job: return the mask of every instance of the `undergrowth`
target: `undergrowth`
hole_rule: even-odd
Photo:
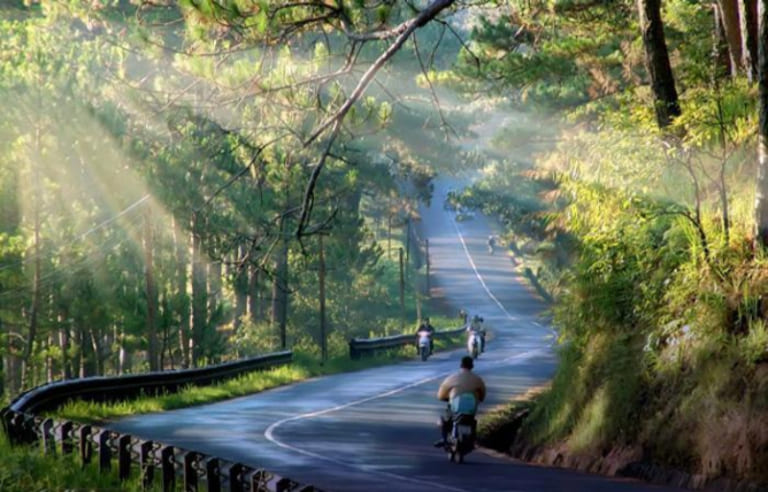
[[[96,460],[87,466],[81,466],[76,454],[64,455],[44,455],[40,446],[20,446],[12,447],[4,434],[0,432],[0,457],[2,461],[0,468],[0,490],[7,492],[18,492],[64,490],[105,490],[138,491],[143,490],[140,479],[136,476],[124,482],[119,481],[116,470],[109,473],[101,473]]]

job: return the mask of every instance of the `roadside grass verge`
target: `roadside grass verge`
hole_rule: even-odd
[[[83,467],[75,453],[68,455],[44,455],[41,446],[11,446],[5,434],[0,432],[0,458],[2,462],[0,469],[0,490],[7,492],[47,491],[60,490],[107,490],[136,491],[147,490],[141,487],[141,480],[136,476],[124,482],[119,481],[116,469],[109,473],[100,473],[97,460]],[[158,486],[148,490],[162,490]]]
[[[533,408],[537,405],[540,397],[552,387],[549,383],[533,388],[507,402],[493,408],[479,417],[478,422],[478,445],[498,451],[508,453],[518,437],[521,427]]]
[[[311,355],[301,352],[294,352],[294,361],[288,365],[264,371],[256,371],[209,386],[198,386],[188,385],[178,392],[144,396],[136,399],[110,403],[73,400],[49,415],[79,422],[101,423],[131,415],[158,412],[182,408],[229,399],[256,393],[269,389],[306,380],[314,377],[360,370],[415,359],[416,352],[413,346],[405,346],[353,361],[346,355],[337,355],[322,363]],[[464,342],[463,336],[458,336],[448,340],[435,340],[435,350],[445,350],[460,347]]]

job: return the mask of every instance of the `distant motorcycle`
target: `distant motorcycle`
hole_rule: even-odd
[[[418,343],[419,353],[422,361],[426,361],[431,353],[430,347],[431,345],[431,336],[430,332],[426,331],[420,331],[417,333],[418,337]]]
[[[469,355],[474,359],[477,359],[481,350],[482,342],[481,335],[476,331],[473,330],[469,332],[467,343],[467,347]]]

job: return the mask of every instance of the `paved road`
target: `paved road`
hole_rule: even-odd
[[[441,378],[456,370],[464,350],[438,354],[425,363],[418,361],[319,378],[249,396],[209,405],[125,419],[110,425],[114,429],[264,468],[329,491],[590,491],[635,491],[664,489],[638,482],[613,480],[566,470],[532,466],[475,452],[468,456],[466,465],[450,464],[445,454],[430,445],[438,436],[436,421],[442,406],[434,397]],[[488,255],[486,240],[490,230],[482,216],[459,224],[442,207],[446,184],[437,185],[432,206],[422,210],[423,232],[429,239],[435,292],[456,305],[482,315],[495,336],[476,364],[476,371],[488,382],[489,395],[486,409],[549,379],[555,367],[551,332],[538,317],[545,307],[517,278],[506,254]]]

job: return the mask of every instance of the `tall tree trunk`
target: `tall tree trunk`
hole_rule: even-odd
[[[78,336],[79,351],[78,355],[79,377],[83,378],[95,375],[97,372],[97,361],[98,355],[94,351],[94,343],[91,334],[87,328],[82,325],[82,320],[78,320],[77,332]]]
[[[147,207],[144,218],[144,243],[145,275],[145,286],[147,306],[146,319],[146,323],[148,342],[148,353],[149,367],[150,371],[159,371],[158,360],[157,319],[157,295],[154,277],[153,260],[153,251],[154,245],[153,238],[151,214],[151,209]]]
[[[216,310],[221,301],[222,279],[222,263],[219,259],[208,264],[208,312],[212,315]]]
[[[757,244],[763,248],[768,247],[768,0],[759,0],[759,24],[758,61],[759,75],[758,79],[759,89],[759,117],[758,140],[758,159],[755,204],[755,239]]]
[[[105,374],[104,370],[102,345],[100,335],[96,328],[92,328],[89,330],[90,340],[92,347],[94,356],[93,360],[94,364],[94,371],[95,375],[101,376]]]
[[[180,364],[182,368],[188,368],[191,366],[190,333],[190,308],[188,300],[188,263],[185,235],[178,225],[175,218],[172,218],[172,235],[176,257],[176,287],[174,295],[179,302],[180,311],[179,316],[178,339],[180,347],[181,360]]]
[[[259,285],[259,268],[255,265],[250,265],[248,268],[249,272],[248,287],[248,310],[249,318],[252,323],[257,323],[263,316],[263,312],[261,298],[261,291]]]
[[[0,339],[6,342],[0,345],[0,399],[6,392],[10,395],[15,395],[18,384],[15,380],[14,364],[16,360],[14,341],[11,337],[12,327],[6,325],[0,316]],[[0,194],[0,231],[12,237],[18,233],[21,220],[21,210],[19,202],[20,194],[11,192]],[[4,254],[0,262],[1,268],[8,274],[8,278],[15,276],[22,278],[22,258],[20,254]],[[6,190],[17,190],[19,186],[19,173],[14,167],[6,171],[3,181],[0,186]],[[0,299],[0,310],[4,311],[14,309],[15,305],[7,300]],[[3,290],[21,286],[10,283],[1,285]]]
[[[49,383],[54,380],[54,361],[51,355],[51,347],[53,347],[54,343],[52,334],[49,334],[46,339],[46,355],[45,362],[46,378],[46,382]]]
[[[203,354],[203,337],[205,332],[207,320],[207,291],[206,270],[205,265],[202,260],[202,250],[199,219],[193,219],[192,228],[192,249],[191,253],[192,261],[192,365],[197,367]]]
[[[272,301],[271,324],[279,333],[281,348],[285,349],[287,345],[286,328],[286,323],[288,296],[288,260],[287,262],[288,249],[287,240],[282,238],[275,262],[275,268],[272,285]],[[281,235],[283,234],[284,224],[281,223],[280,231]]]
[[[248,270],[247,265],[240,263],[244,257],[245,251],[245,247],[239,246],[237,257],[235,260],[234,279],[235,302],[234,311],[233,327],[236,331],[241,325],[243,316],[246,314],[248,298]]]
[[[29,381],[31,358],[37,333],[41,294],[41,249],[40,244],[41,236],[40,200],[35,198],[33,208],[33,265],[32,298],[29,317],[29,326],[23,358],[22,375],[22,387],[27,388]],[[33,164],[34,196],[41,197],[39,160],[40,150],[40,128],[37,124],[34,135],[34,152],[35,160]]]
[[[6,387],[7,370],[8,356],[3,354],[9,354],[9,345],[4,346],[6,347],[0,346],[0,400],[5,395]],[[11,338],[6,336],[4,325],[1,317],[0,320],[0,340]]]
[[[323,238],[322,234],[318,234],[319,248],[319,287],[320,333],[321,359],[323,362],[327,360],[327,347],[326,324],[326,304],[325,291],[326,269],[324,251]]]
[[[638,8],[643,41],[645,50],[645,57],[647,69],[650,76],[657,122],[660,128],[668,126],[675,117],[681,114],[677,93],[668,54],[660,10],[660,0],[638,0]]]
[[[723,24],[729,51],[730,69],[730,74],[735,77],[743,68],[742,42],[741,35],[741,23],[739,17],[739,7],[738,3],[743,0],[717,0],[721,11]]]
[[[716,87],[720,85],[720,79],[731,73],[731,66],[730,55],[726,38],[721,9],[718,3],[714,2],[712,5],[714,25],[713,26],[713,51],[712,55],[713,63],[712,79],[711,84]]]
[[[70,345],[69,314],[67,308],[65,307],[60,310],[59,317],[59,328],[58,335],[61,354],[62,375],[65,380],[72,379],[72,371],[71,362],[69,356]]]
[[[757,0],[738,0],[739,13],[742,48],[742,55],[743,65],[750,83],[756,82],[758,75],[758,58],[757,45],[758,41]]]

